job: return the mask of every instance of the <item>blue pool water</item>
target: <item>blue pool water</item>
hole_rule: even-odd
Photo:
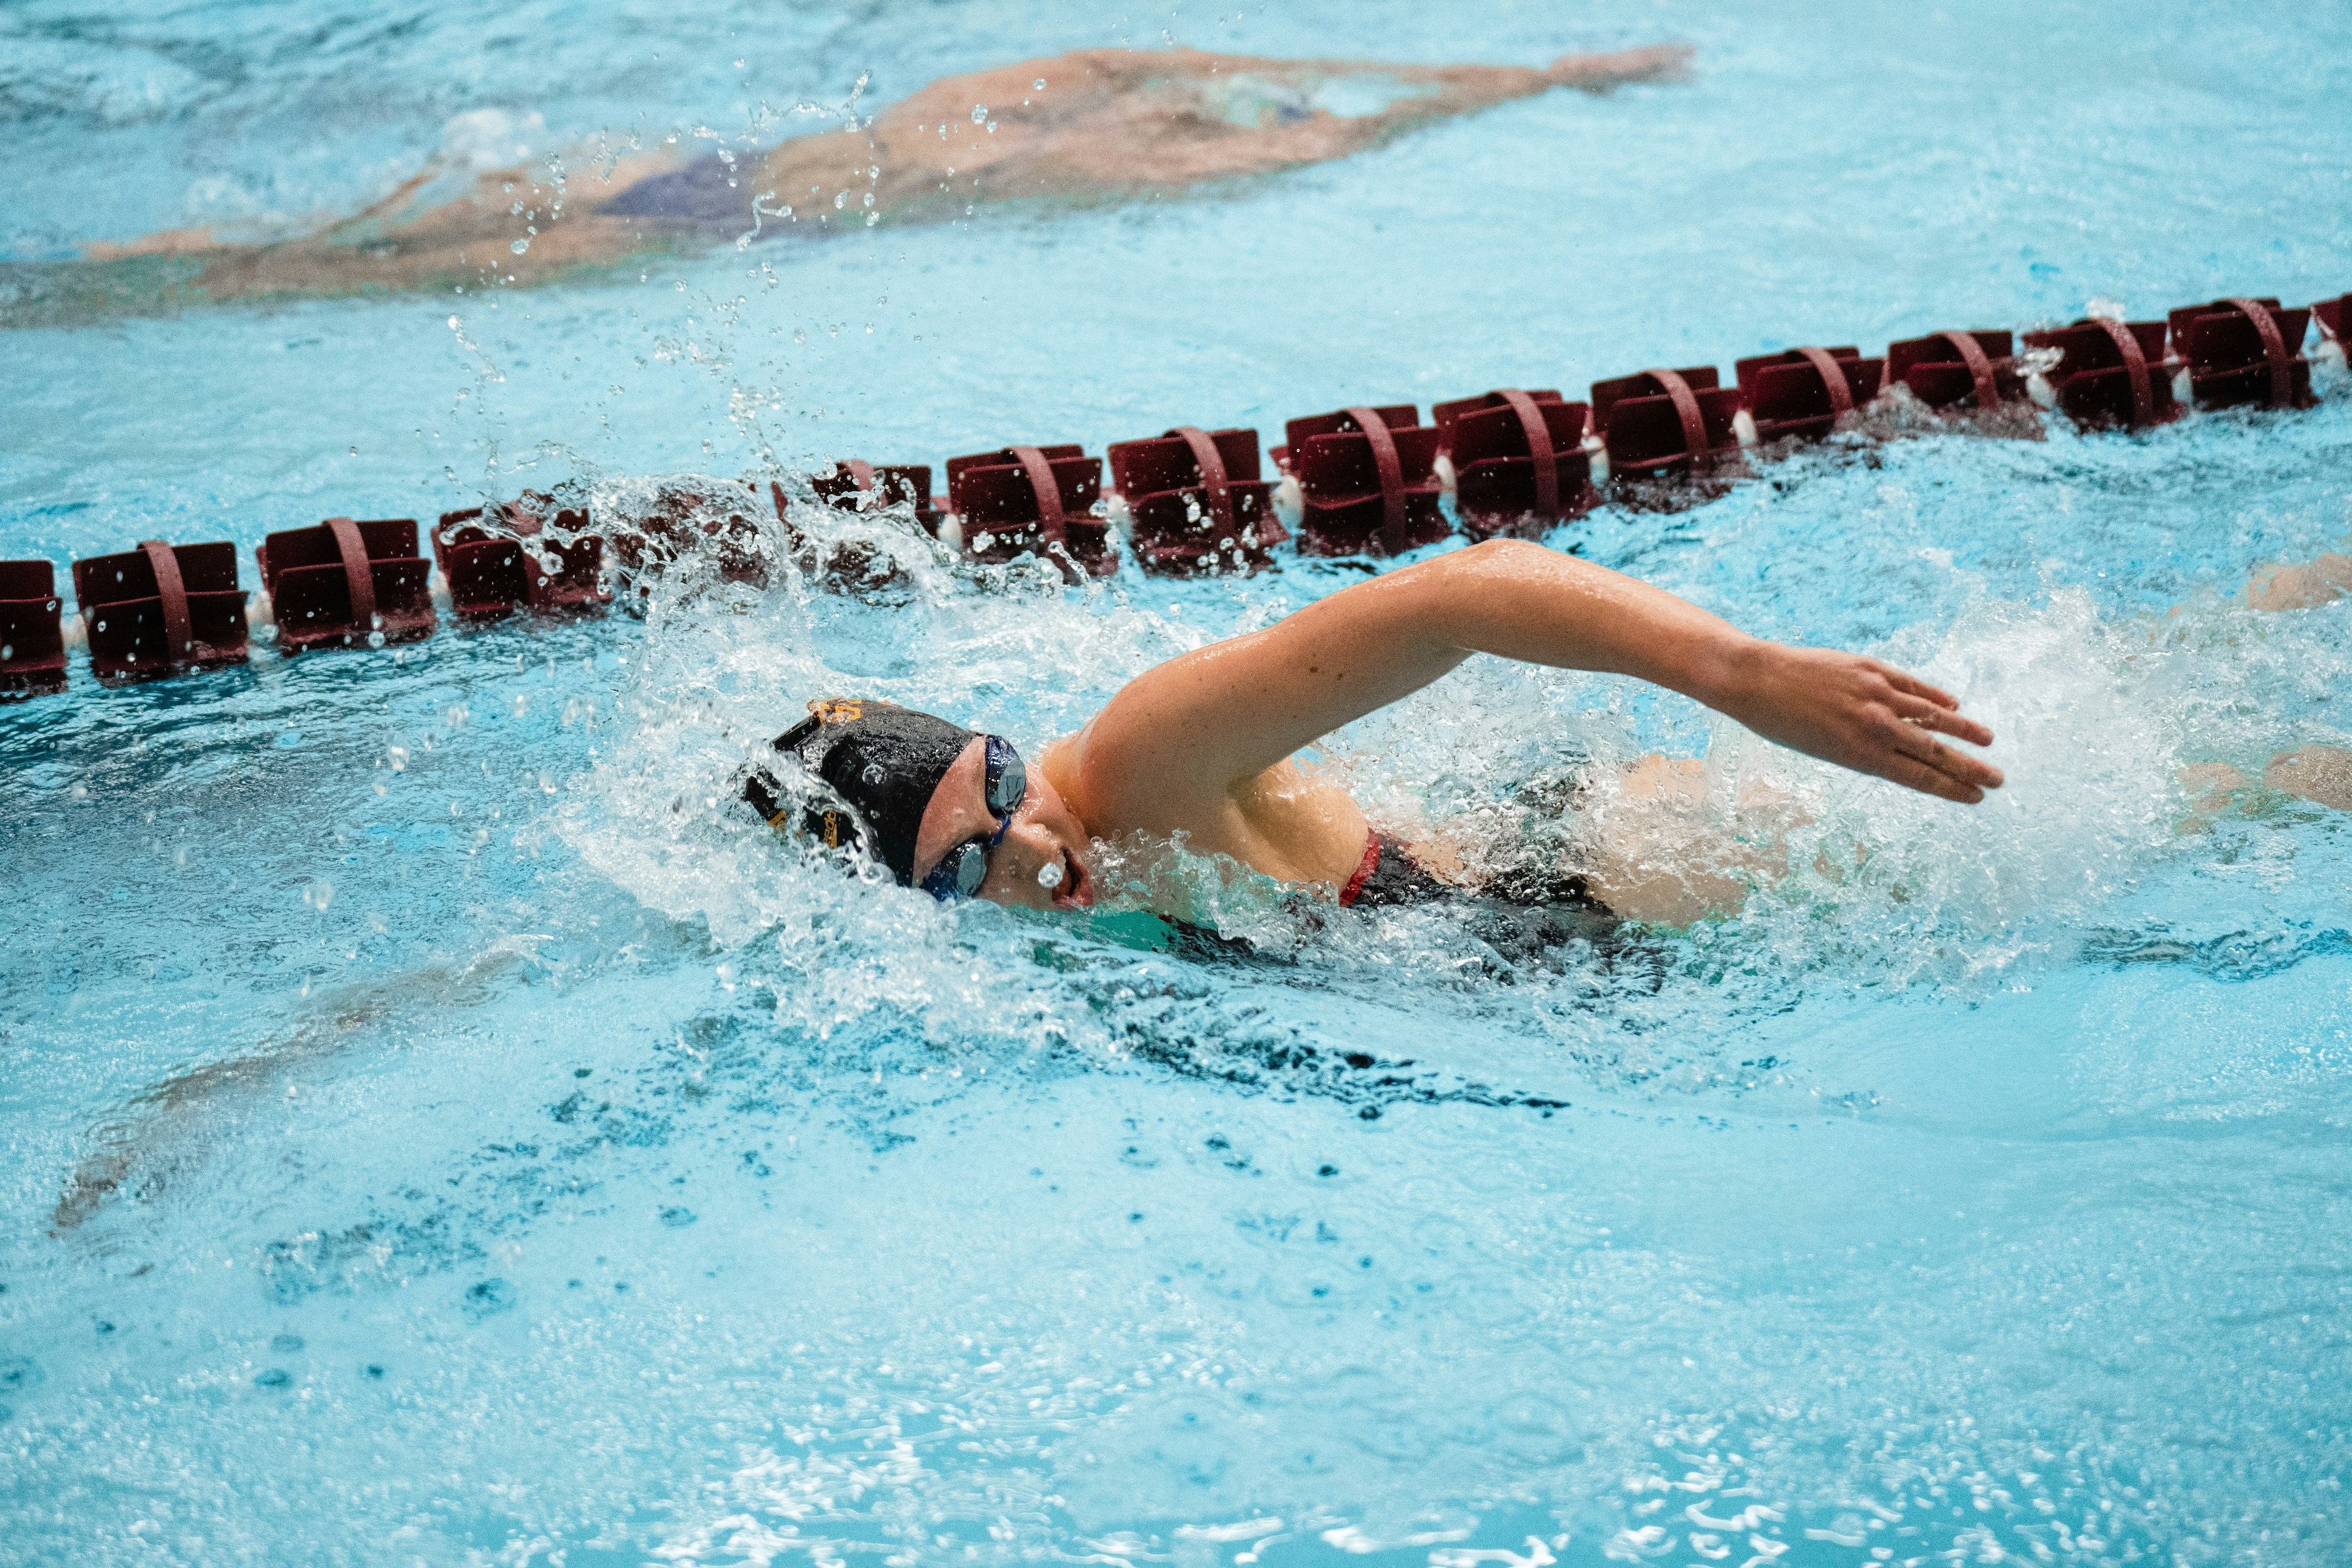
[[[1208,963],[1147,950],[1126,928],[939,907],[811,872],[727,807],[728,772],[823,691],[875,691],[1041,743],[1154,661],[1360,579],[1313,563],[1238,584],[974,576],[898,536],[911,584],[890,603],[675,584],[644,618],[455,632],[382,655],[325,656],[1,709],[0,1563],[1339,1564],[2325,1563],[2350,1557],[2352,842],[2346,816],[2284,796],[2200,826],[2177,771],[2351,739],[2352,604],[2263,616],[2229,598],[2256,565],[2342,548],[2352,521],[2352,392],[2326,374],[2309,415],[2206,415],[2139,437],[1917,436],[1799,458],[1694,511],[1601,511],[1554,537],[1769,636],[1864,648],[1923,670],[1993,726],[2010,788],[1965,813],[1809,763],[1623,681],[1476,663],[1328,749],[1383,821],[1484,812],[1569,757],[1705,756],[1718,798],[1764,784],[1805,803],[1781,879],[1728,918],[1612,955],[1501,953],[1446,910],[1337,916],[1312,936],[1278,903],[1153,847],[1127,847],[1125,875],[1181,879],[1256,955]],[[943,74],[1106,43],[1506,63],[1681,37],[1699,49],[1692,84],[1515,104],[1344,162],[1164,202],[753,247],[569,289],[226,310],[0,335],[0,556],[68,560],[155,537],[259,539],[328,514],[426,516],[528,484],[949,453],[1282,419],[1365,397],[1432,399],[1832,342],[2265,292],[2298,303],[2350,288],[2347,17],[2315,7],[1594,5],[1186,7],[455,5],[11,8],[0,15],[0,96],[14,152],[0,244],[16,260],[189,223],[271,228],[366,202],[452,143],[570,147],[610,128],[740,128],[763,101],[887,102]],[[1715,806],[1656,828],[1702,858],[1747,828]]]

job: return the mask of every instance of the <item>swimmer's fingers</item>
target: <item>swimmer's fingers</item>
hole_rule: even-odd
[[[1896,702],[1897,710],[1904,717],[1979,745],[1991,743],[1991,731],[1979,722],[1958,716],[1958,699],[1942,689],[1892,666],[1877,666],[1899,697],[1911,700]],[[1931,718],[1931,710],[1941,711]]]
[[[1898,753],[1878,771],[1880,776],[1919,792],[1961,804],[1978,805],[1984,799],[1984,788],[1966,783],[1915,757]]]
[[[1957,701],[1929,687],[1927,696],[1901,690],[1890,702],[1897,715],[1916,727],[1948,734],[1977,745],[1989,745],[1993,738],[1992,732],[1983,724],[1957,712]]]
[[[1981,800],[1983,790],[2001,787],[2004,781],[2001,772],[1981,759],[1954,750],[1932,738],[1927,723],[1916,719],[1896,724],[1890,738],[1904,771],[1886,776],[1944,797],[1973,804]],[[1910,771],[1915,766],[1923,769],[1939,783],[1927,785],[1915,781]],[[1965,721],[1937,710],[1937,716],[1948,725],[1966,724]]]
[[[1864,662],[1880,674],[1898,691],[1909,696],[1924,699],[1940,708],[1956,710],[1959,705],[1957,698],[1909,673],[1874,659],[1868,659]]]

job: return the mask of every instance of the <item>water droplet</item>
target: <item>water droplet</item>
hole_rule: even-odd
[[[833,205],[837,211],[845,207],[848,193],[845,190],[837,194]]]
[[[355,458],[359,455],[359,449],[356,445],[352,445],[349,449],[349,455]]]
[[[409,760],[410,754],[406,748],[395,745],[388,748],[387,758],[389,765],[394,772],[404,771]]]
[[[972,124],[980,124],[985,122],[990,113],[986,105],[975,105],[971,117]]]
[[[1046,79],[1041,77],[1035,79],[1034,83],[1034,89],[1039,90],[1045,89],[1047,84]]]
[[[524,254],[529,248],[530,241],[525,237],[513,242],[510,248],[513,253],[519,255]]]
[[[371,631],[367,638],[367,645],[372,648],[380,649],[386,646],[387,639],[381,630]]]

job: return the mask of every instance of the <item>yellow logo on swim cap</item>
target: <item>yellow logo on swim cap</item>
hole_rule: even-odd
[[[808,710],[824,723],[832,724],[853,722],[863,717],[864,700],[849,699],[822,699],[808,702]]]

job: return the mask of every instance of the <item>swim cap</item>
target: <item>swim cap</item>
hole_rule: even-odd
[[[828,847],[840,847],[860,837],[902,886],[911,886],[917,838],[925,811],[947,769],[979,734],[932,716],[874,699],[823,699],[808,704],[811,716],[773,742],[777,752],[796,756],[801,765],[851,809],[823,800],[811,804],[803,815],[803,829]],[[743,795],[772,826],[781,827],[789,807],[771,773],[755,767],[744,781]]]

